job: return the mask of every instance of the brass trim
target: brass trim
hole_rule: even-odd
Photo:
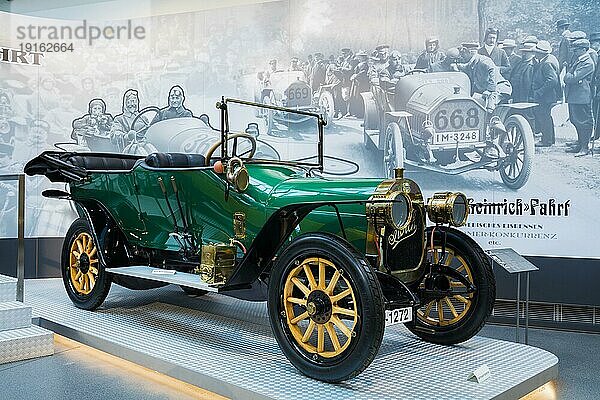
[[[233,215],[233,225],[234,237],[239,240],[242,240],[246,238],[246,213],[237,211]]]
[[[430,221],[437,224],[449,224],[458,227],[463,226],[467,221],[469,214],[469,206],[467,197],[463,193],[457,192],[436,192],[429,200],[427,206],[427,214]],[[455,221],[453,211],[456,200],[460,197],[464,198],[465,210],[465,215],[462,221]]]
[[[374,191],[369,200],[385,198],[386,195],[395,192],[400,192],[406,194],[411,201],[411,212],[410,223],[418,221],[413,221],[414,217],[415,209],[420,208],[422,213],[422,221],[421,244],[423,242],[420,260],[414,268],[410,269],[404,269],[396,271],[391,271],[393,275],[405,282],[412,282],[419,278],[426,252],[425,239],[425,223],[427,211],[424,202],[422,193],[417,183],[410,179],[404,178],[400,179],[388,179],[381,182]],[[380,270],[385,271],[383,267],[383,254],[380,253],[375,242],[375,237],[378,233],[375,224],[367,217],[368,223],[366,241],[366,254],[380,256]],[[377,229],[382,230],[386,225],[377,225]]]

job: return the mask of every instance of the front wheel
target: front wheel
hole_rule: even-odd
[[[507,156],[500,166],[499,172],[503,182],[506,186],[512,189],[518,189],[525,185],[528,180],[531,173],[533,162],[533,157],[535,149],[533,132],[529,123],[522,115],[515,114],[509,117],[505,122],[506,132],[501,139],[500,144]]]
[[[323,113],[326,115],[326,119],[328,123],[332,123],[335,113],[335,108],[333,95],[328,91],[322,91],[320,95],[319,94],[318,104]]]
[[[387,178],[391,178],[395,176],[395,168],[404,168],[404,151],[401,130],[397,122],[392,122],[387,125],[386,129],[382,163],[383,176]]]
[[[69,297],[78,308],[93,310],[101,305],[109,292],[111,284],[111,279],[100,259],[98,254],[100,249],[86,219],[80,218],[73,222],[66,235],[62,250],[61,267],[63,282]]]
[[[310,233],[297,237],[278,258],[270,277],[268,303],[269,316],[276,340],[285,355],[296,368],[309,377],[327,382],[340,382],[357,376],[371,363],[379,349],[385,328],[383,294],[374,273],[366,260],[346,241],[332,234]]]
[[[444,265],[459,273],[469,283],[476,288],[473,292],[467,294],[467,287],[456,278],[445,275],[436,277],[437,282],[443,281],[450,292],[447,296],[427,301],[417,311],[415,321],[407,324],[408,329],[421,338],[429,342],[440,344],[455,344],[463,342],[474,336],[483,326],[491,313],[495,300],[495,280],[489,259],[477,243],[463,233],[455,229],[449,228],[445,231],[445,252],[443,252],[444,240],[444,232],[436,230],[431,245],[431,229],[427,229],[427,256],[430,263]],[[427,284],[427,275],[419,288],[424,289]]]

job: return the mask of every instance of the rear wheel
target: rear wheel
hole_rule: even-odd
[[[95,240],[87,220],[80,218],[73,222],[66,235],[62,250],[61,265],[62,278],[68,295],[74,304],[79,308],[90,310],[94,310],[102,304],[110,289],[111,279],[98,255],[100,250]]]
[[[445,297],[429,301],[417,310],[415,321],[407,324],[408,329],[418,336],[427,341],[440,344],[456,344],[467,340],[474,336],[483,326],[491,313],[495,300],[495,281],[491,265],[488,258],[480,247],[468,236],[457,230],[448,228],[446,238],[445,253],[442,252],[444,237],[442,232],[436,230],[432,247],[431,242],[431,229],[427,233],[428,260],[432,263],[445,265],[456,271],[475,287],[475,291],[467,294],[467,287],[457,279],[448,276],[440,279],[447,279],[446,284],[451,289],[451,294]],[[425,287],[425,281],[420,287]]]
[[[505,121],[506,133],[500,143],[502,147],[507,155],[500,167],[499,171],[503,182],[506,186],[512,189],[518,189],[525,185],[530,176],[533,163],[533,156],[535,151],[534,142],[534,136],[530,125],[526,119],[520,115],[512,115]]]
[[[350,244],[335,235],[318,233],[310,233],[299,237],[293,241],[278,259],[270,278],[268,304],[269,315],[274,334],[283,352],[295,367],[309,377],[328,382],[339,382],[356,376],[372,362],[381,344],[385,327],[384,318],[383,296],[375,275],[368,263]]]

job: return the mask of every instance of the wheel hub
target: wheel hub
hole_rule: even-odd
[[[332,311],[332,303],[329,296],[324,292],[320,290],[315,290],[308,296],[306,308],[310,318],[316,323],[321,324],[328,322],[331,317]]]
[[[83,274],[87,274],[89,271],[90,265],[90,261],[89,257],[86,253],[82,253],[78,261],[78,264],[79,268]]]
[[[428,276],[425,280],[425,288],[429,290],[446,291],[450,289],[450,280],[446,275],[434,273]]]

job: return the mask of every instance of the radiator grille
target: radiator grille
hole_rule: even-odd
[[[416,230],[404,239],[393,249],[388,240],[391,230],[386,229],[384,253],[385,264],[393,271],[412,269],[416,268],[420,264],[423,253],[423,249],[425,245],[424,240],[425,219],[423,209],[419,206],[413,207],[413,219],[416,225]]]

